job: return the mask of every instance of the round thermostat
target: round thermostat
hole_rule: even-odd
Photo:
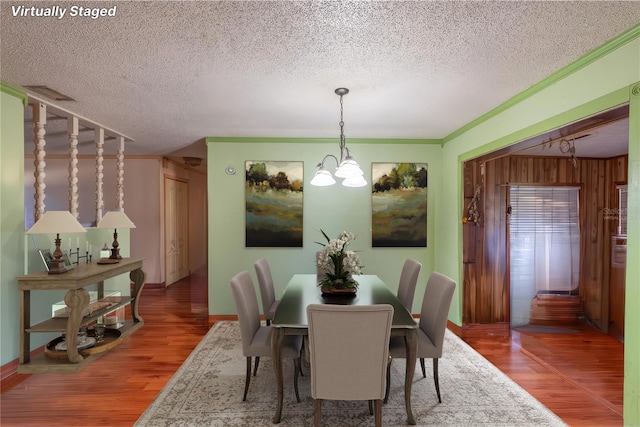
[[[234,167],[230,166],[229,166],[225,168],[225,173],[229,175],[234,175],[236,171]]]

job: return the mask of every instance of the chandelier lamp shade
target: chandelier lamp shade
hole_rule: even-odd
[[[119,244],[117,240],[118,235],[117,233],[117,229],[129,229],[136,228],[135,224],[131,221],[123,211],[108,211],[97,224],[97,228],[101,228],[114,229],[113,237],[114,239],[112,243],[111,254],[108,259],[115,260],[120,260],[122,258],[119,252]]]
[[[60,233],[83,233],[87,231],[69,211],[46,211],[38,220],[27,232],[27,234],[56,234],[55,242],[55,249],[52,255],[53,257],[49,270],[49,274],[57,274],[64,273],[68,270],[64,263],[63,253],[60,247],[61,245]]]
[[[329,158],[333,158],[336,162],[335,177],[343,179],[342,184],[347,187],[362,187],[367,185],[367,181],[364,178],[364,173],[346,146],[344,131],[343,110],[343,96],[349,93],[348,88],[338,88],[334,91],[340,98],[340,155],[339,159],[335,156],[331,154],[327,154],[317,166],[318,169],[311,181],[310,184],[314,186],[330,186],[336,183],[336,181],[331,173],[325,166],[325,161]]]

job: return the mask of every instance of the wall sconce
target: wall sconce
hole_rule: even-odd
[[[106,213],[98,223],[96,228],[109,228],[114,229],[113,240],[110,258],[108,259],[117,261],[123,258],[119,255],[119,245],[117,239],[117,228],[125,228],[127,229],[136,228],[135,224],[128,218],[124,212],[120,211],[111,211]]]
[[[351,155],[349,150],[346,146],[344,133],[343,108],[343,96],[349,93],[348,88],[336,88],[335,93],[340,96],[340,159],[333,155],[327,154],[317,166],[318,169],[311,181],[310,184],[316,186],[329,186],[335,184],[336,182],[331,173],[325,168],[324,163],[327,158],[332,157],[336,162],[337,168],[334,175],[339,178],[344,178],[342,185],[349,187],[362,187],[367,185],[367,181],[363,177],[364,173],[356,161]]]
[[[55,249],[53,253],[53,259],[49,270],[49,274],[57,274],[64,273],[70,269],[65,266],[63,257],[63,253],[60,247],[61,244],[60,233],[83,233],[87,231],[69,211],[46,211],[43,215],[27,232],[27,234],[56,234],[55,245]]]

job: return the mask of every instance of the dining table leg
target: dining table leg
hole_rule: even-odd
[[[284,328],[272,328],[271,342],[272,352],[272,357],[275,374],[277,393],[277,408],[272,422],[278,424],[281,419],[283,404],[283,385],[282,362],[281,352],[285,334],[284,332]]]
[[[405,336],[406,354],[405,392],[405,403],[407,415],[407,421],[411,426],[416,424],[412,411],[411,404],[411,398],[412,386],[417,356],[418,336],[417,328],[407,329]]]

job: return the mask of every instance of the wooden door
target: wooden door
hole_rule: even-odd
[[[178,180],[165,176],[165,213],[164,217],[165,241],[164,255],[165,261],[165,279],[166,287],[185,277],[189,274],[188,251],[188,182]]]

